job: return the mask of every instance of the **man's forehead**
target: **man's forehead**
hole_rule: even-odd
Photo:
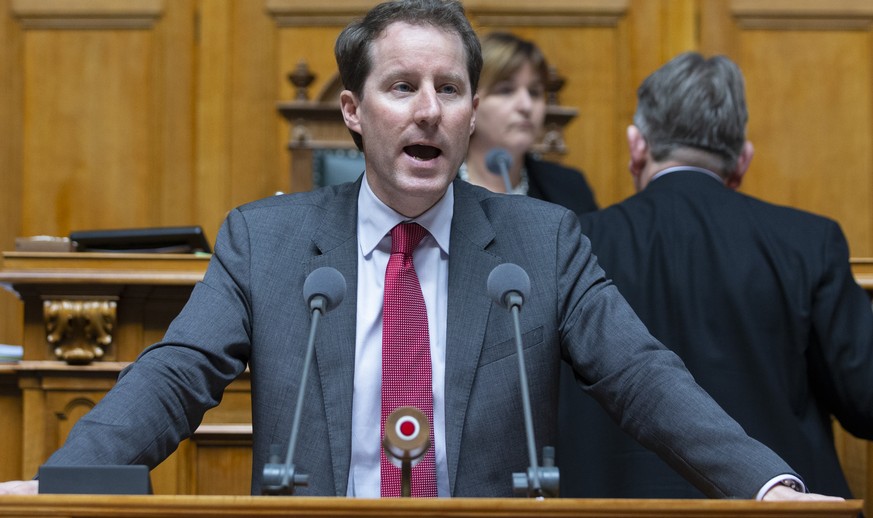
[[[466,49],[459,34],[448,29],[428,24],[416,24],[400,21],[390,23],[375,39],[369,49],[370,58],[372,63],[379,63],[380,67],[391,66],[416,70],[422,70],[430,63],[426,62],[412,52],[412,46],[408,40],[408,33],[401,35],[401,31],[406,31],[438,33],[447,39],[442,41],[450,42],[450,48],[439,44],[443,42],[436,39],[428,39],[427,51],[436,52],[441,48],[445,48],[444,54],[457,53],[459,69],[452,72],[462,77],[466,78]],[[404,38],[406,43],[399,46],[397,41],[386,41],[394,38]]]
[[[376,37],[373,41],[374,44],[370,46],[371,51],[376,44],[383,43],[390,37],[399,37],[398,34],[403,32],[426,33],[424,32],[438,33],[446,38],[456,45],[462,54],[466,55],[466,50],[460,35],[457,31],[427,23],[415,23],[403,21],[396,21],[387,25]]]

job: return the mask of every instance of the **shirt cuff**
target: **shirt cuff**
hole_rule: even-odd
[[[788,487],[796,491],[806,493],[807,489],[804,483],[798,478],[792,475],[786,474],[782,474],[771,479],[761,487],[754,500],[761,501],[766,493],[773,487],[780,484]]]

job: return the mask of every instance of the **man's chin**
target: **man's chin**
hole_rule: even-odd
[[[398,192],[398,206],[388,205],[409,217],[416,217],[436,204],[444,195],[455,175],[453,174],[430,178],[414,178],[406,177],[402,183]]]

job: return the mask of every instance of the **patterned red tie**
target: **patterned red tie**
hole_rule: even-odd
[[[381,416],[380,437],[384,437],[384,427],[386,419],[398,406],[414,406],[426,415],[430,425],[430,447],[423,458],[411,469],[411,497],[437,497],[433,429],[432,379],[427,313],[419,281],[414,268],[412,253],[428,231],[416,223],[400,223],[391,230],[392,248],[386,272],[383,309]],[[401,490],[400,469],[392,464],[380,448],[381,480],[381,497],[400,496]]]

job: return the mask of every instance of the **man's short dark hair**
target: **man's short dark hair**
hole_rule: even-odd
[[[465,15],[464,9],[460,2],[455,0],[395,0],[378,4],[362,18],[348,25],[338,36],[335,46],[335,56],[343,86],[361,99],[364,84],[371,71],[372,66],[370,50],[373,42],[393,23],[403,22],[415,25],[429,25],[459,36],[465,49],[467,61],[467,69],[471,86],[471,96],[476,94],[482,63],[481,48],[479,40]],[[352,136],[358,148],[363,150],[362,137],[357,132],[351,131]]]

